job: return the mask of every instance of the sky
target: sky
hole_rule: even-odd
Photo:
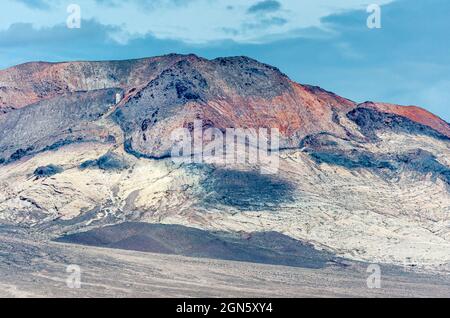
[[[107,60],[136,58],[175,53],[192,53],[208,58],[245,55],[275,66],[297,82],[320,86],[357,102],[378,101],[421,106],[450,122],[450,13],[450,1],[444,0],[150,0],[2,0],[0,14],[0,69],[31,61]],[[369,28],[366,20],[372,21],[373,11],[367,10],[372,3],[380,6],[380,28]],[[69,28],[77,25],[78,8],[81,18],[79,28]]]

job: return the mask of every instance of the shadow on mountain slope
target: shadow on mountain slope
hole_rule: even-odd
[[[262,174],[258,171],[246,171],[226,169],[216,169],[209,174],[207,178],[202,182],[202,186],[208,194],[203,203],[215,205],[220,204],[237,208],[241,210],[265,210],[270,209],[280,204],[292,202],[295,186],[288,181],[273,175],[266,175]]]
[[[137,223],[124,223],[96,229],[87,232],[68,235],[55,240],[60,242],[110,248],[165,254],[171,254],[192,257],[228,260],[309,268],[323,268],[329,262],[337,261],[333,254],[323,251],[316,250],[312,245],[301,242],[277,232],[257,232],[249,234],[217,232],[212,232],[176,225]]]

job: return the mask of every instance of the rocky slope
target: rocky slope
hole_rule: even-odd
[[[43,62],[28,63],[0,71],[0,108],[4,112],[24,107],[37,102],[78,91],[90,91],[114,87],[126,90],[135,88],[145,84],[164,70],[183,58],[182,56],[171,55],[171,56],[126,61],[94,62],[47,63]]]
[[[192,55],[170,55],[161,57],[129,61],[106,62],[32,63],[0,71],[0,222],[31,227],[51,238],[127,221],[155,223],[177,224],[209,231],[251,232],[278,232],[341,256],[365,261],[428,266],[446,270],[450,262],[450,158],[450,127],[448,123],[420,108],[368,102],[359,104],[317,87],[294,83],[277,69],[245,57],[223,58],[208,60]],[[227,128],[279,128],[281,135],[280,167],[276,175],[261,174],[258,165],[246,163],[223,166],[212,164],[175,164],[168,156],[174,144],[170,133],[181,126],[190,129],[195,120],[203,120],[203,129],[214,127],[223,132]]]

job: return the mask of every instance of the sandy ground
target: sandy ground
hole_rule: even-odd
[[[27,239],[16,233],[0,233],[0,297],[434,297],[450,297],[450,275],[440,274],[423,274],[406,272],[401,269],[388,266],[381,266],[381,289],[369,289],[366,285],[370,273],[366,273],[367,264],[357,263],[349,263],[345,265],[331,265],[323,269],[308,269],[216,260],[200,259],[80,246],[41,241],[37,238]],[[66,272],[68,265],[78,265],[81,270],[81,288],[68,288],[67,281],[70,274]]]

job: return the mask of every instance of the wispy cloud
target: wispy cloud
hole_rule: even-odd
[[[50,7],[48,2],[44,0],[17,0],[17,2],[22,3],[26,6],[36,9],[49,9]]]
[[[363,9],[370,3],[386,4],[394,0],[317,0],[313,1],[299,0],[261,0],[257,1],[239,0],[130,0],[126,1],[110,0],[76,0],[81,7],[83,19],[89,20],[93,19],[102,24],[121,27],[120,33],[112,36],[123,44],[131,39],[151,34],[157,38],[179,40],[188,43],[204,44],[210,42],[229,40],[241,43],[265,43],[271,39],[288,38],[294,33],[298,35],[298,30],[315,28],[326,30],[322,19],[332,14],[359,9]],[[3,6],[5,10],[0,11],[0,29],[5,29],[17,22],[31,23],[36,27],[49,27],[64,23],[67,17],[66,7],[69,1],[21,0],[22,8],[18,8],[18,1],[5,0]],[[14,11],[14,15],[7,13]],[[26,4],[25,10],[22,5]]]
[[[270,12],[278,11],[282,6],[280,2],[273,0],[265,0],[267,1],[262,1],[255,4],[248,8],[247,12],[250,13]]]

